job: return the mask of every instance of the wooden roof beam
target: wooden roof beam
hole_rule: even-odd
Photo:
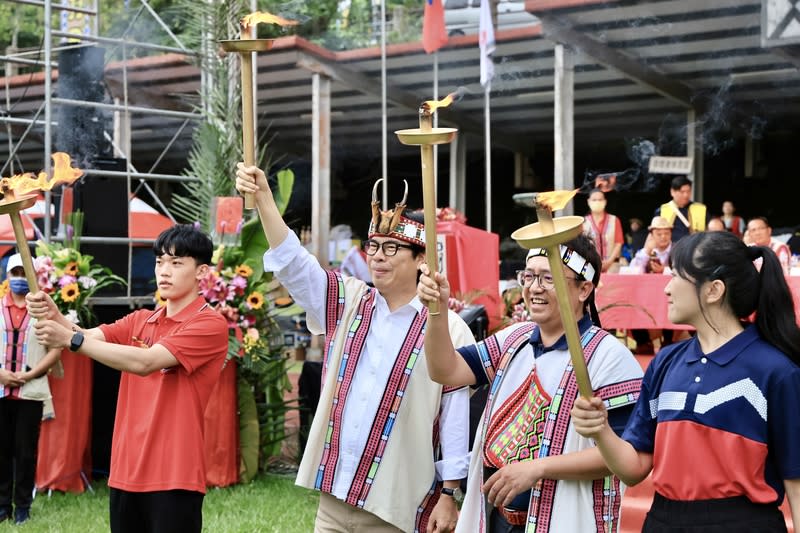
[[[298,52],[297,66],[320,74],[342,83],[349,87],[380,99],[382,94],[381,84],[370,77],[342,65],[333,63],[304,52]],[[440,120],[457,125],[461,131],[483,139],[484,127],[482,121],[477,121],[452,108],[438,110]],[[429,99],[394,86],[388,85],[387,90],[387,100],[391,103],[414,111],[415,117],[422,102]],[[532,155],[534,146],[517,137],[502,135],[492,130],[492,143],[516,152]]]
[[[545,13],[536,13],[542,23],[543,35],[550,40],[566,45],[596,60],[603,65],[613,68],[632,80],[657,92],[667,98],[689,109],[694,107],[692,103],[693,92],[690,87],[648,67],[640,61],[620,53],[605,44],[575,30],[569,22]]]

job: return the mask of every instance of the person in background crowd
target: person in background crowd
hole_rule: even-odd
[[[785,275],[789,275],[791,260],[791,253],[787,244],[772,238],[772,229],[766,217],[759,216],[751,219],[748,221],[745,239],[746,244],[758,246],[765,246],[770,248],[776,255]]]
[[[16,525],[28,521],[33,498],[39,434],[43,411],[43,402],[51,397],[47,379],[47,371],[59,360],[61,349],[47,350],[36,341],[33,329],[36,320],[28,315],[24,297],[29,291],[20,253],[11,256],[6,265],[9,292],[2,298],[2,310],[0,322],[4,343],[0,360],[0,522],[11,519],[12,513]]]
[[[687,234],[705,230],[708,217],[707,207],[703,204],[691,201],[692,195],[692,182],[685,176],[677,176],[671,181],[670,190],[672,200],[662,205],[655,211],[654,215],[664,217],[672,226],[672,242],[677,242]]]
[[[726,229],[722,219],[715,217],[710,219],[707,225],[707,231],[726,231]]]
[[[636,270],[640,273],[651,273],[658,274],[669,273],[670,255],[673,243],[671,238],[672,232],[672,226],[664,217],[656,216],[652,220],[648,229],[650,233],[644,246],[636,255],[631,263],[631,268]],[[635,354],[654,354],[655,348],[651,336],[651,331],[644,329],[633,329],[631,334],[637,344]],[[655,338],[662,337],[662,346],[670,343],[673,338],[673,330],[651,330]]]
[[[626,237],[626,242],[623,248],[623,255],[629,263],[637,252],[643,247],[649,233],[641,219],[637,218],[631,218],[629,221],[629,226],[630,230]]]
[[[199,533],[202,529],[202,509],[206,488],[204,456],[204,411],[221,373],[228,350],[228,331],[226,318],[210,307],[199,293],[199,282],[208,275],[214,245],[209,237],[189,224],[172,226],[160,234],[154,244],[155,276],[164,305],[154,310],[136,310],[113,323],[89,329],[81,329],[60,313],[50,296],[41,291],[27,295],[29,314],[40,319],[35,326],[37,338],[43,345],[69,349],[120,371],[121,376],[112,443],[109,493],[110,529],[114,533],[163,532]]]
[[[404,214],[405,199],[392,210],[381,211],[377,196],[378,181],[373,189],[372,220],[364,246],[374,288],[361,280],[325,270],[304,247],[282,219],[263,170],[238,164],[235,184],[240,193],[253,193],[269,249],[264,255],[264,271],[273,272],[307,314],[307,325],[312,334],[325,333],[324,370],[320,398],[295,483],[321,492],[315,526],[315,532],[451,532],[457,523],[460,479],[466,477],[468,464],[469,392],[465,387],[446,389],[429,378],[422,342],[431,317],[416,295],[418,269],[425,259],[424,224]],[[449,318],[448,338],[459,346],[475,343],[468,325],[445,304],[439,312]]]
[[[532,321],[516,323],[472,346],[455,349],[448,334],[448,314],[429,317],[425,341],[428,368],[432,379],[451,386],[489,384],[489,395],[473,448],[467,495],[457,527],[457,532],[523,533],[536,523],[536,532],[567,532],[614,531],[618,526],[621,490],[617,479],[609,477],[592,441],[575,435],[568,412],[578,392],[546,250],[537,247],[528,251],[525,269],[517,274]],[[611,422],[621,433],[640,386],[642,371],[632,354],[615,338],[597,326],[597,312],[594,305],[594,292],[600,280],[600,257],[589,236],[581,234],[559,247],[568,289],[566,296],[572,319],[577,322],[591,383],[598,396],[611,405]],[[451,291],[446,277],[436,272],[434,280],[424,263],[416,294],[425,302],[437,301],[445,307]]]
[[[620,220],[614,215],[607,213],[605,209],[607,204],[605,195],[601,190],[596,188],[591,191],[588,198],[588,205],[591,212],[584,217],[584,232],[591,236],[594,241],[602,261],[601,272],[617,272],[619,268],[619,261],[624,240],[624,236]]]
[[[722,219],[725,228],[739,238],[743,238],[746,230],[745,222],[743,218],[735,214],[735,208],[732,201],[724,201],[722,205]]]
[[[644,247],[637,252],[631,263],[631,267],[641,273],[652,273],[661,274],[669,264],[670,252],[673,242],[672,238],[673,228],[672,224],[665,218],[660,216],[654,216],[648,229],[649,233],[645,243]]]
[[[797,325],[792,296],[775,255],[765,246],[748,247],[729,232],[705,232],[688,236],[675,245],[672,258],[673,276],[665,289],[670,321],[695,327],[697,336],[662,349],[648,367],[636,408],[621,438],[614,432],[602,398],[578,398],[572,411],[574,427],[580,434],[595,441],[608,467],[627,485],[634,486],[651,473],[656,493],[642,530],[646,533],[705,533],[786,532],[786,525],[779,506],[787,495],[795,528],[800,524],[800,419],[796,411],[800,401],[800,330]],[[755,311],[755,324],[742,324]],[[756,258],[763,261],[760,274],[754,266]]]

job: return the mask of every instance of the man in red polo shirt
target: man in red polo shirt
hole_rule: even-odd
[[[200,532],[202,528],[202,504],[205,491],[205,471],[203,449],[203,415],[212,390],[222,369],[228,346],[227,324],[224,318],[209,307],[198,293],[198,283],[208,272],[213,246],[210,238],[190,225],[178,225],[163,232],[153,245],[156,258],[155,273],[160,294],[167,304],[154,311],[140,309],[113,323],[86,330],[76,327],[61,314],[49,296],[40,291],[27,297],[29,313],[40,320],[36,325],[36,334],[41,344],[52,347],[67,347],[122,372],[113,437],[110,478],[110,523],[112,532]]]

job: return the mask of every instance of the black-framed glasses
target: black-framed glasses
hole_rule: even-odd
[[[516,278],[519,285],[526,287],[531,286],[535,279],[540,287],[545,290],[552,290],[555,288],[553,275],[549,273],[544,273],[536,274],[535,272],[525,269],[527,270],[518,270],[516,273]],[[566,279],[571,280],[577,280],[580,278],[565,276]]]
[[[363,244],[363,249],[368,256],[374,256],[380,248],[384,255],[388,257],[395,256],[400,248],[404,248],[412,250],[414,246],[412,246],[391,241],[388,241],[381,243],[372,239],[368,239]]]

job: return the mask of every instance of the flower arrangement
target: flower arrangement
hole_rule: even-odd
[[[436,214],[437,220],[442,221],[456,221],[465,224],[467,220],[465,215],[461,212],[451,207],[444,207],[442,208],[436,208]]]
[[[509,325],[514,323],[530,321],[530,316],[527,307],[524,302],[522,296],[522,290],[520,286],[516,286],[506,290],[502,295],[505,307],[505,313],[503,319],[504,325]]]
[[[265,299],[267,284],[261,280],[261,273],[256,274],[257,269],[253,259],[244,257],[244,251],[239,247],[220,244],[216,249],[212,257],[213,266],[206,277],[200,281],[200,292],[212,307],[226,318],[231,336],[228,358],[245,357],[249,362],[269,347],[269,342],[261,334],[265,322],[269,317],[270,306]]]
[[[62,313],[74,322],[86,326],[91,325],[94,315],[87,301],[100,289],[116,284],[125,285],[125,280],[114,274],[107,268],[93,263],[93,256],[82,254],[74,247],[56,242],[50,243],[38,241],[36,245],[35,269],[39,288],[49,294]]]

